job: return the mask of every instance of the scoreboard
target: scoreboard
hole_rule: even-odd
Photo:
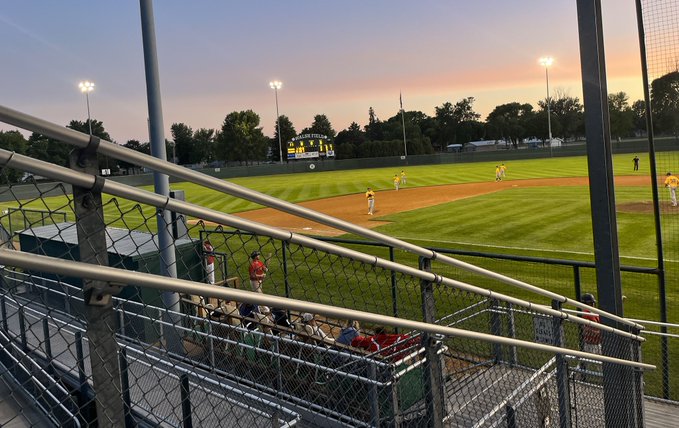
[[[287,160],[302,159],[312,159],[328,157],[335,157],[334,145],[327,136],[320,134],[306,134],[295,137],[287,143]]]

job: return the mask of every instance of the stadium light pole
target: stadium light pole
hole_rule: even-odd
[[[89,134],[92,135],[92,128],[90,114],[89,93],[94,90],[95,84],[89,81],[81,81],[78,85],[81,91],[81,92],[85,93],[86,97],[87,110],[88,116]]]
[[[280,124],[280,117],[279,112],[277,92],[282,86],[282,82],[277,80],[269,82],[269,84],[272,89],[274,89],[275,93],[276,110],[277,118],[277,122],[279,149],[280,163],[283,164],[282,149],[281,133]]]
[[[548,129],[548,133],[550,152],[550,158],[552,155],[552,140],[551,117],[551,103],[549,87],[549,78],[548,71],[549,67],[553,64],[554,60],[552,57],[542,57],[539,61],[541,65],[545,68],[546,81],[547,95],[547,109]]]

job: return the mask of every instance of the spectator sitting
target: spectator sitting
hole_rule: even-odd
[[[270,314],[270,309],[266,306],[259,306],[258,311],[253,313],[253,317],[259,324],[259,329],[263,332],[267,334],[273,333],[270,327],[273,323]]]
[[[290,329],[294,328],[288,317],[287,311],[279,308],[272,308],[271,313],[274,325],[284,327]],[[274,329],[274,334],[280,334],[280,330]]]
[[[237,308],[229,302],[225,302],[221,306],[216,308],[210,314],[210,320],[216,321],[227,324],[234,325],[240,325],[239,313]],[[206,306],[212,306],[211,304]]]
[[[323,341],[327,340],[327,335],[319,326],[316,322],[314,314],[308,313],[302,313],[301,316],[303,324],[303,330],[307,335],[312,336],[319,338]]]
[[[257,319],[255,314],[259,314],[259,306],[249,303],[243,302],[239,307],[239,315],[243,318],[242,322],[243,326],[250,330],[253,330],[257,328]]]
[[[362,336],[360,333],[360,325],[358,321],[348,320],[346,326],[341,331],[339,336],[336,340],[336,342],[354,347],[364,348],[370,352],[375,352],[379,350],[377,343],[370,337]]]
[[[356,338],[360,337],[359,329],[360,325],[359,325],[358,321],[348,320],[344,328],[340,332],[339,336],[337,337],[336,342],[345,345],[351,345],[352,341]]]
[[[370,338],[375,344],[381,355],[385,356],[389,356],[419,344],[419,337],[414,338],[406,334],[399,334],[387,333],[383,327],[378,327],[375,331],[376,334],[370,337]]]

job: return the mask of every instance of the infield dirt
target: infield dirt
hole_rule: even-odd
[[[298,205],[368,228],[376,227],[387,223],[378,219],[382,216],[428,207],[466,198],[492,193],[511,188],[570,186],[584,186],[589,184],[588,177],[517,180],[505,180],[498,182],[471,183],[425,187],[403,188],[399,190],[380,191],[376,193],[375,215],[371,216],[367,214],[367,202],[363,193],[303,202]],[[346,233],[321,224],[272,209],[265,208],[234,214],[240,217],[296,232],[327,236],[336,236]],[[643,176],[621,176],[615,178],[615,185],[620,186],[637,186],[650,185],[650,178]],[[645,203],[638,203],[641,205],[624,207],[621,211],[632,212],[646,212],[649,206]]]

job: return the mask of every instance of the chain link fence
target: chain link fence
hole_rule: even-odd
[[[349,243],[340,248],[304,238],[287,239],[226,225],[219,226],[177,211],[171,224],[159,224],[172,231],[178,281],[156,277],[164,262],[158,240],[158,206],[102,194],[95,181],[95,188],[87,191],[74,182],[74,193],[42,195],[28,200],[15,198],[12,184],[0,190],[6,210],[0,221],[6,233],[0,296],[0,361],[3,384],[14,392],[2,398],[4,404],[23,410],[26,398],[44,422],[52,425],[265,426],[542,426],[561,419],[575,426],[600,426],[628,404],[623,393],[616,396],[620,407],[591,406],[592,402],[604,403],[605,370],[621,373],[623,387],[633,390],[642,384],[636,332],[617,330],[563,311],[559,301],[536,304],[472,286],[473,278],[425,257],[405,257],[398,266],[376,261],[394,259],[394,249]],[[9,225],[11,219],[24,212],[23,230]],[[8,415],[1,424],[14,423],[25,417],[22,412]],[[597,336],[595,346],[585,347],[588,334]],[[630,363],[606,357],[622,352]],[[463,278],[466,282],[443,281],[442,275]],[[485,278],[476,281],[498,286],[502,283]],[[69,264],[88,259],[92,264]]]

